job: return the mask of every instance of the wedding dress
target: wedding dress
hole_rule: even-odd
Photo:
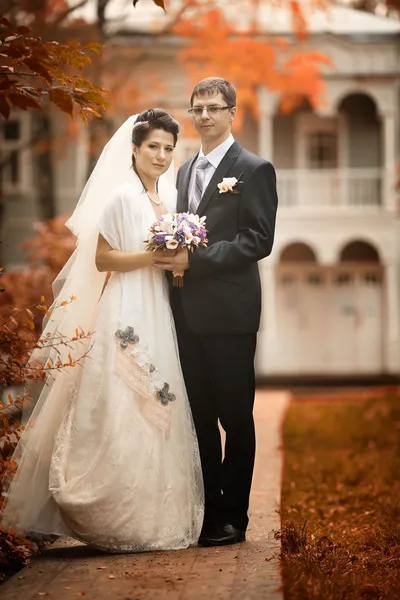
[[[88,300],[81,296],[67,307],[56,308],[68,315],[69,333],[73,332],[74,309],[93,332],[89,342],[74,349],[75,355],[88,349],[89,353],[80,367],[62,369],[48,384],[44,401],[37,401],[20,443],[20,459],[17,473],[12,482],[2,524],[17,530],[72,536],[106,551],[127,552],[185,548],[196,543],[202,526],[204,505],[202,473],[196,436],[179,361],[173,320],[169,304],[167,283],[163,272],[153,266],[125,273],[113,273],[103,292],[104,273],[99,281],[93,270],[94,253],[93,234],[91,229],[90,256],[85,251],[85,236],[81,236],[81,256],[94,279],[90,284],[89,271],[84,282],[75,278],[76,285],[87,286]],[[143,251],[149,226],[157,217],[137,175],[130,169],[122,183],[112,191],[94,227],[113,248],[128,252]],[[160,187],[160,198],[167,211],[175,211],[176,188],[165,180]],[[95,304],[88,288],[101,290]],[[57,320],[57,328],[65,333],[66,327]],[[89,318],[91,302],[95,308],[93,318]],[[64,292],[74,292],[64,284]]]

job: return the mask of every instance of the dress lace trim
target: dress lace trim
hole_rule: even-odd
[[[124,330],[118,329],[115,334],[116,340],[116,356],[114,370],[124,381],[128,385],[139,394],[142,414],[151,422],[165,432],[169,432],[171,417],[171,402],[175,401],[176,397],[170,390],[170,385],[160,379],[160,373],[152,361],[147,344],[143,344],[139,347],[139,337],[132,326],[128,326]]]

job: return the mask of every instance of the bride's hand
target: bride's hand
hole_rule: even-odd
[[[161,258],[162,257],[166,258],[167,257],[171,257],[175,255],[176,254],[176,250],[170,250],[166,249],[168,250],[158,250],[153,252],[155,259]]]
[[[155,253],[157,254],[154,262],[154,266],[160,268],[164,270],[175,271],[183,271],[189,268],[188,252],[187,248],[182,248],[178,252],[174,251],[170,254],[164,253]]]
[[[148,262],[149,266],[154,266],[157,260],[161,258],[168,258],[173,256],[174,252],[175,251],[169,250],[156,250],[158,251],[151,250],[147,250],[145,253],[149,255],[148,258]]]

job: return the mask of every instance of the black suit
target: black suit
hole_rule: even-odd
[[[248,522],[247,514],[255,451],[254,424],[252,414],[254,398],[254,356],[261,309],[261,292],[257,261],[270,254],[273,243],[277,202],[275,170],[271,164],[248,152],[235,142],[228,150],[215,172],[202,198],[197,213],[207,217],[208,247],[199,249],[189,256],[189,269],[185,272],[183,288],[171,288],[171,304],[176,324],[182,367],[200,446],[206,495],[205,525],[228,523],[245,530]],[[188,211],[188,191],[194,157],[183,164],[178,173],[177,185],[178,192],[177,211]],[[217,185],[225,177],[235,177],[240,180],[233,192],[220,193]],[[218,418],[226,433],[225,457],[222,463]]]

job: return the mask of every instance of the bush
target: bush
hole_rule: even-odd
[[[75,238],[64,225],[65,219],[61,217],[35,226],[37,236],[24,244],[27,254],[28,268],[23,272],[8,272],[2,275],[2,292],[0,296],[0,390],[2,395],[0,399],[0,505],[5,501],[6,473],[7,479],[15,473],[17,466],[12,457],[23,430],[20,420],[22,406],[30,399],[24,392],[16,396],[9,395],[3,399],[10,387],[22,387],[27,379],[39,382],[47,377],[52,370],[57,370],[76,365],[86,354],[76,361],[71,360],[64,364],[60,362],[43,365],[37,364],[34,368],[26,369],[27,362],[33,349],[46,346],[52,347],[82,340],[91,335],[79,330],[75,338],[67,339],[61,336],[51,338],[40,339],[43,316],[50,311],[47,307],[52,301],[51,284],[75,248]],[[48,542],[48,538],[39,537],[31,539],[19,536],[11,531],[0,531],[0,583],[25,566],[31,556],[40,551]],[[72,302],[74,298],[62,299],[62,304]]]

